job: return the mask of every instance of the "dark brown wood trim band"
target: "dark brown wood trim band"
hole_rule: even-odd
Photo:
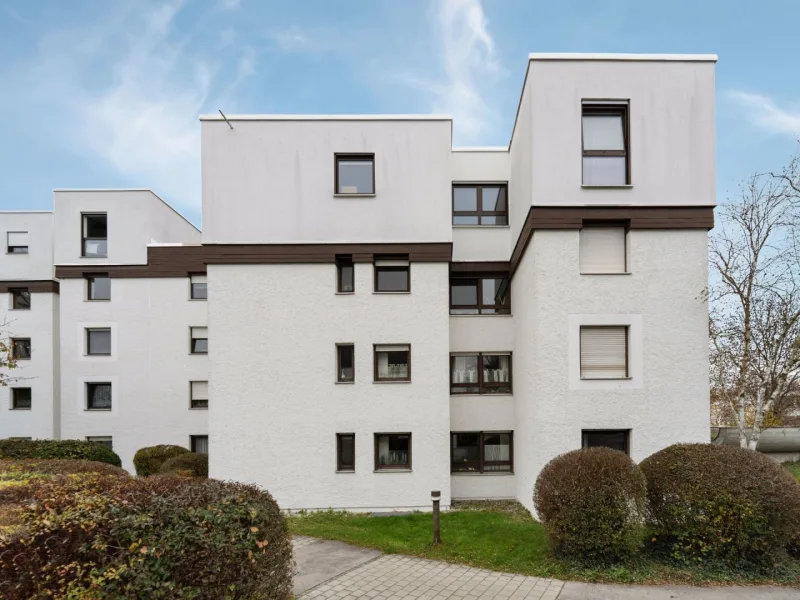
[[[452,262],[450,265],[450,273],[477,274],[482,274],[499,273],[507,275],[510,271],[510,261],[488,261],[484,262]]]
[[[0,293],[9,293],[11,289],[20,288],[25,288],[31,293],[59,293],[59,282],[51,280],[7,281],[0,281]]]
[[[375,255],[407,255],[410,262],[450,262],[452,255],[452,242],[432,242],[430,243],[391,243],[315,244],[262,244],[242,245],[214,244],[204,245],[206,264],[307,264],[334,263],[336,255],[351,255],[354,263],[368,263],[373,261]]]
[[[204,257],[204,247],[200,245],[188,246],[179,246],[155,246],[147,248],[148,263],[144,265],[117,265],[97,264],[75,265],[56,265],[56,277],[60,279],[81,278],[87,275],[102,273],[112,278],[149,278],[172,277],[187,277],[192,274],[201,274],[207,272]]]

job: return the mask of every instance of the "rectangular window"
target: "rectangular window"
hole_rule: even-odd
[[[451,366],[451,394],[474,394],[511,393],[511,354],[491,354],[477,353],[475,354],[458,354],[450,356]]]
[[[342,293],[350,293],[354,292],[354,265],[351,256],[336,256],[337,282],[337,292]]]
[[[451,472],[476,472],[480,473],[493,472],[513,472],[513,432],[471,432],[451,433]]]
[[[10,254],[28,254],[28,232],[7,232],[7,252]]]
[[[110,300],[110,292],[111,280],[108,274],[95,274],[86,276],[87,286],[87,300],[94,301]]]
[[[12,409],[17,410],[30,410],[32,407],[32,392],[31,388],[12,388]]]
[[[580,274],[600,274],[625,273],[627,268],[626,251],[626,226],[594,225],[585,225],[580,231],[579,250]]]
[[[86,383],[86,391],[87,397],[86,402],[87,410],[111,410],[112,406],[112,388],[111,383],[93,383]]]
[[[582,430],[582,448],[597,447],[608,447],[629,454],[629,430]]]
[[[375,470],[411,469],[411,433],[397,433],[395,434],[375,434]]]
[[[14,288],[9,290],[12,300],[12,309],[19,310],[29,310],[31,307],[31,298],[29,290],[26,288]]]
[[[629,124],[627,103],[594,103],[584,102],[582,108],[583,184],[602,186],[630,185],[629,160]]]
[[[192,354],[208,354],[208,338],[207,327],[191,327],[190,330],[191,341],[190,348]]]
[[[451,277],[450,284],[450,315],[501,314],[510,314],[510,294],[509,279],[505,277]]]
[[[191,435],[190,438],[190,447],[192,452],[208,454],[209,447],[208,436],[206,435]]]
[[[87,436],[85,441],[99,443],[113,450],[113,441],[112,436]]]
[[[82,257],[107,257],[107,214],[103,213],[97,213],[95,214],[82,214]]]
[[[483,185],[465,184],[454,184],[452,190],[453,225],[470,225],[475,226],[508,225],[507,184],[487,184]]]
[[[410,345],[374,345],[374,381],[411,381],[410,349]]]
[[[205,300],[207,299],[207,275],[190,275],[190,299]]]
[[[13,338],[11,341],[12,357],[17,360],[31,360],[31,340],[27,338]]]
[[[582,379],[619,379],[628,377],[628,326],[580,326],[580,371]]]
[[[335,190],[337,195],[371,195],[375,193],[375,183],[374,154],[335,154]]]
[[[190,384],[190,407],[195,408],[208,409],[208,381],[192,381]]]
[[[374,262],[375,286],[375,292],[410,292],[410,264],[407,256],[387,257],[376,257]]]
[[[336,348],[337,354],[337,382],[354,382],[354,345],[350,344],[337,344]]]
[[[351,433],[337,433],[337,471],[355,471],[355,434]]]
[[[111,328],[86,328],[86,354],[94,356],[111,356]]]

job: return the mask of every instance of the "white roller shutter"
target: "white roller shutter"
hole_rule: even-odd
[[[191,327],[191,335],[193,339],[208,339],[208,332],[207,327]]]
[[[191,384],[191,396],[192,400],[208,400],[208,381],[192,381]]]
[[[581,378],[627,378],[627,326],[586,326],[580,328],[580,344]]]
[[[7,232],[8,246],[10,247],[28,247],[28,232]]]
[[[580,232],[580,272],[589,274],[594,273],[626,273],[626,246],[625,242],[626,232],[624,227],[585,227]]]

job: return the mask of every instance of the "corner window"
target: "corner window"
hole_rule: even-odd
[[[355,457],[354,446],[355,434],[351,433],[337,433],[337,471],[355,471]]]
[[[30,410],[32,407],[32,392],[31,388],[12,388],[12,404],[11,408],[14,410]]]
[[[582,430],[582,448],[597,447],[608,447],[629,454],[629,430]]]
[[[11,343],[12,357],[16,360],[31,360],[31,340],[28,338],[12,338]]]
[[[87,436],[86,439],[87,442],[92,442],[101,444],[112,450],[113,450],[113,440],[112,436]]]
[[[453,184],[452,194],[453,225],[470,225],[475,226],[508,225],[507,184],[499,184],[476,185],[470,184]]]
[[[629,160],[629,126],[627,102],[611,103],[598,103],[584,102],[582,108],[583,184],[601,186],[630,185]]]
[[[7,253],[12,254],[28,254],[28,232],[7,232]]]
[[[511,393],[511,354],[488,354],[478,353],[476,354],[463,354],[451,355],[450,359],[451,363],[451,394],[478,394]]]
[[[86,383],[86,402],[87,410],[111,410],[112,406],[112,387],[111,383],[93,383]]]
[[[375,193],[374,178],[375,180],[374,154],[335,154],[335,194],[340,195],[371,195]]]
[[[93,356],[111,356],[111,328],[86,328],[86,354]]]
[[[29,310],[31,307],[31,298],[29,290],[26,288],[14,288],[9,290],[11,297],[11,308],[17,310]]]
[[[513,432],[473,432],[451,433],[451,472],[475,472],[479,473],[496,472],[513,472]]]
[[[107,257],[107,215],[104,213],[82,214],[82,257]]]
[[[505,277],[450,277],[450,315],[501,314],[510,314],[510,296],[509,279]]]
[[[190,352],[193,354],[208,354],[208,338],[207,327],[190,327]]]
[[[95,274],[86,276],[87,288],[87,300],[96,301],[110,300],[110,289],[111,281],[108,274]]]
[[[207,435],[191,435],[190,438],[190,448],[192,452],[199,453],[208,454],[209,446],[209,441]]]
[[[350,293],[354,292],[354,264],[352,260],[352,256],[346,256],[340,255],[335,258],[337,278],[337,292],[342,293]]]
[[[580,231],[579,250],[580,274],[611,274],[627,272],[626,247],[626,240],[627,234],[625,226],[593,225],[586,224]]]
[[[376,382],[387,381],[411,381],[410,351],[410,345],[374,345],[374,379]]]
[[[411,469],[411,433],[397,433],[395,434],[375,434],[375,470],[378,471],[382,470]]]
[[[628,377],[628,326],[580,326],[580,374],[582,379],[623,379]]]
[[[354,345],[350,344],[337,344],[336,348],[337,356],[337,382],[354,382]]]
[[[190,298],[198,300],[207,300],[207,275],[198,274],[198,275],[190,275]]]
[[[410,264],[407,256],[395,257],[383,256],[385,257],[376,257],[374,261],[375,281],[375,292],[410,292]]]
[[[190,384],[190,408],[199,408],[204,409],[208,408],[208,381],[192,381]]]

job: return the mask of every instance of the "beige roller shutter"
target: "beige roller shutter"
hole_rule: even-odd
[[[594,273],[626,273],[626,251],[625,242],[626,232],[624,227],[585,227],[580,232],[580,272],[589,274]]]
[[[628,376],[627,369],[627,326],[585,326],[580,328],[580,344],[581,378],[624,378]]]

